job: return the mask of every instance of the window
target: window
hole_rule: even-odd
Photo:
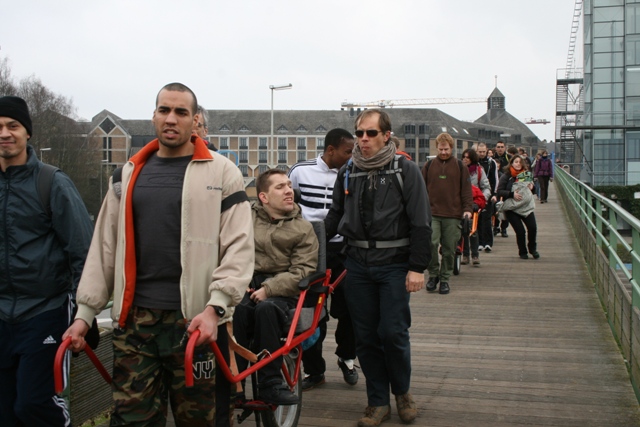
[[[249,129],[246,125],[242,125],[239,129],[240,132],[246,133],[250,131]]]
[[[282,151],[279,151],[278,154],[278,163],[286,163],[287,161],[287,153]]]
[[[224,124],[225,125],[222,125],[219,129],[220,132],[230,132],[230,129],[228,125]]]
[[[277,130],[278,133],[287,133],[288,131],[287,127],[283,125],[282,125],[278,127]]]
[[[454,127],[451,128],[454,133],[458,133],[457,129]]]
[[[315,129],[316,134],[317,133],[323,133],[327,132],[327,130],[323,125],[321,125],[319,126]]]
[[[425,124],[419,126],[419,133],[422,134],[428,134],[430,129],[429,130],[429,125]]]
[[[242,163],[247,163],[248,161],[248,154],[246,151],[243,151],[239,152],[239,162]]]
[[[429,146],[429,139],[424,138],[420,138],[419,141],[419,147],[420,149],[427,148],[428,150]]]
[[[300,162],[307,160],[306,153],[306,151],[298,151],[297,154],[297,161]]]
[[[108,117],[103,120],[99,126],[106,134],[109,134],[115,127],[115,125]]]
[[[464,149],[464,144],[462,140],[457,140],[456,145],[457,150],[460,151]]]
[[[441,127],[441,131],[443,132],[447,132],[447,128],[445,127]]]
[[[405,138],[405,148],[409,149],[410,148],[415,148],[416,142],[415,138]]]
[[[259,152],[259,163],[267,163],[267,152],[265,151],[261,151],[263,152]]]
[[[307,132],[307,129],[302,125],[300,125],[296,130],[296,132],[301,133]]]
[[[407,134],[415,134],[416,132],[416,126],[412,124],[406,124],[408,125],[404,125],[404,133]]]
[[[240,140],[240,144],[239,148],[242,149],[247,149],[248,147],[247,142],[248,138],[246,137],[241,137]]]
[[[287,138],[279,137],[278,140],[278,149],[287,149]]]
[[[105,160],[109,162],[109,163],[112,162],[112,138],[110,137],[103,137],[103,160]]]
[[[248,177],[248,166],[246,165],[240,165],[239,168],[243,176],[244,177]]]
[[[229,147],[228,137],[221,137],[220,140],[220,149],[228,149]]]
[[[258,168],[258,173],[260,174],[265,172],[270,168],[266,165],[260,165]]]
[[[267,149],[267,138],[265,137],[260,137],[259,140],[259,149]]]
[[[315,147],[319,150],[324,150],[325,142],[325,138],[317,138],[317,147]]]
[[[306,149],[306,138],[297,138],[297,148],[300,149]]]

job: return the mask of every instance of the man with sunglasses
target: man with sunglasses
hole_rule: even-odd
[[[391,140],[391,121],[384,111],[369,109],[360,113],[355,122],[357,142],[352,154],[352,160],[341,168],[334,186],[332,206],[325,220],[328,238],[340,233],[346,240],[346,266],[347,271],[345,293],[356,336],[356,353],[366,379],[368,402],[364,417],[359,420],[358,426],[375,426],[390,418],[390,390],[395,395],[398,414],[403,422],[412,422],[417,417],[417,407],[410,392],[411,362],[409,331],[411,316],[409,305],[410,293],[419,291],[424,285],[424,272],[430,260],[430,209],[425,187],[416,164],[397,154],[395,145]]]

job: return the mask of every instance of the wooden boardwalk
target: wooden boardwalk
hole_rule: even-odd
[[[450,279],[451,293],[445,296],[422,291],[412,296],[412,391],[419,407],[419,416],[414,426],[640,426],[640,411],[621,355],[614,340],[559,201],[552,184],[549,204],[537,205],[539,260],[522,260],[518,258],[514,232],[510,229],[508,238],[496,238],[493,252],[480,254],[481,267],[464,266],[461,274]],[[333,330],[336,322],[331,320],[325,346],[327,384],[304,393],[302,415],[298,426],[355,426],[367,403],[364,375],[356,386],[348,386],[343,382],[334,354]],[[403,426],[392,403],[392,418],[382,426]],[[254,425],[251,417],[241,425]]]
[[[549,203],[536,205],[540,260],[521,260],[518,256],[514,233],[509,229],[509,238],[496,237],[493,252],[480,254],[481,267],[464,266],[460,275],[452,277],[450,295],[429,294],[424,291],[412,296],[412,391],[419,407],[419,416],[415,426],[640,426],[640,411],[622,357],[613,338],[582,258],[552,184]],[[304,393],[302,415],[298,426],[355,426],[367,403],[364,378],[353,388],[343,382],[335,361],[333,336],[329,333],[324,345],[328,368],[326,385]],[[392,418],[382,426],[402,426],[392,403]]]

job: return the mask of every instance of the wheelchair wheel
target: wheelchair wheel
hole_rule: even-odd
[[[462,255],[457,253],[456,252],[454,259],[453,274],[458,276],[461,270],[461,259]]]
[[[302,380],[303,376],[300,371],[298,381],[294,387],[293,393],[299,397],[299,401],[297,405],[278,406],[272,411],[261,411],[260,414],[265,427],[293,427],[297,426],[302,407]],[[296,358],[297,352],[293,351],[291,353],[284,356],[283,359],[288,371],[290,375],[294,375],[296,364]]]

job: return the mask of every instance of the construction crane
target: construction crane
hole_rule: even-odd
[[[425,99],[411,99],[389,100],[382,100],[366,102],[348,102],[346,101],[341,103],[341,109],[350,108],[392,108],[398,106],[427,105],[453,104],[470,103],[486,103],[488,98],[427,98]]]
[[[545,119],[541,119],[527,118],[529,119],[525,119],[525,124],[543,124],[545,125],[551,122]]]

